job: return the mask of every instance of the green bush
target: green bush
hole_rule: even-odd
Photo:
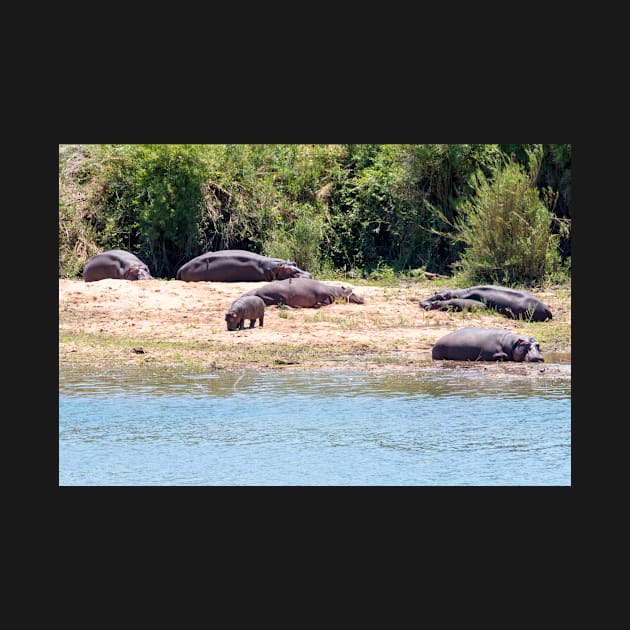
[[[122,248],[145,259],[155,277],[174,277],[179,265],[204,252],[225,249],[243,249],[292,260],[312,273],[323,271],[353,278],[399,274],[419,269],[445,274],[460,262],[474,274],[533,277],[554,271],[557,237],[564,243],[563,257],[569,256],[570,145],[416,144],[337,144],[113,145],[59,145],[59,276],[76,277],[89,257],[106,249]],[[509,193],[508,181],[523,179],[514,169],[527,166],[530,152],[544,146],[543,168],[536,184],[531,183],[537,166],[527,174],[527,185]],[[555,198],[562,203],[562,212],[553,217],[552,235],[546,244],[540,233],[549,236],[548,214],[556,215]],[[523,214],[522,225],[498,225],[509,220],[513,210]],[[530,240],[513,248],[515,238]],[[514,156],[503,164],[505,155]]]
[[[292,222],[279,221],[274,229],[270,231],[262,250],[265,255],[282,258],[294,261],[301,268],[313,274],[319,273],[321,269],[321,245],[326,233],[326,227],[322,216],[314,214],[310,206],[303,204],[294,211]]]
[[[535,185],[542,153],[542,146],[534,150],[528,149],[529,169],[509,157],[500,162],[490,178],[479,170],[472,178],[472,186],[475,196],[461,203],[460,214],[456,221],[456,238],[465,244],[466,248],[461,257],[461,271],[473,282],[491,282],[508,285],[540,282],[548,275],[557,271],[560,265],[558,242],[560,235],[552,233],[554,193],[548,189],[539,192]]]
[[[130,247],[145,261],[156,276],[173,275],[179,265],[191,258],[202,238],[199,226],[204,202],[203,186],[206,180],[206,171],[203,156],[203,148],[195,145],[132,145],[126,150],[125,160],[112,161],[109,187],[105,198],[109,216],[115,218],[115,224],[122,228]],[[111,244],[121,240],[113,238],[115,231],[109,230]]]
[[[59,262],[58,275],[62,278],[70,278],[79,276],[86,261],[92,256],[103,250],[99,245],[100,234],[93,222],[95,200],[99,195],[98,177],[101,166],[99,160],[92,160],[92,150],[87,145],[60,145],[59,156],[59,228],[58,232]]]
[[[331,225],[341,238],[341,244],[333,255],[337,264],[352,267],[358,266],[370,271],[383,264],[391,265],[398,271],[420,267],[443,273],[448,270],[448,264],[458,256],[457,245],[445,234],[457,211],[456,202],[472,192],[468,183],[471,173],[481,168],[486,170],[500,152],[497,145],[448,145],[442,144],[402,145],[353,145],[350,151],[347,166],[349,176],[338,198]]]
[[[66,276],[77,273],[89,257],[103,250],[121,248],[132,252],[146,262],[155,276],[172,275],[179,264],[190,257],[201,237],[199,228],[204,199],[203,186],[206,180],[203,147],[192,145],[83,145],[60,153],[60,266],[60,273]],[[71,234],[66,225],[66,217],[73,217],[83,228],[80,233]],[[74,258],[68,255],[71,250],[77,253]],[[68,204],[68,199],[77,199],[75,203]]]

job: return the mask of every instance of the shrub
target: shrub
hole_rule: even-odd
[[[58,268],[59,278],[70,278],[79,276],[87,259],[101,251],[99,244],[100,235],[92,222],[94,201],[98,194],[98,184],[92,184],[98,177],[100,169],[99,163],[93,160],[90,145],[59,145],[59,216],[58,245],[59,249]]]
[[[321,244],[324,238],[326,231],[323,217],[313,213],[312,209],[307,204],[297,208],[293,215],[291,222],[278,221],[276,226],[269,233],[263,247],[263,254],[294,261],[301,268],[313,274],[319,273],[321,269]]]
[[[336,254],[336,263],[372,270],[382,264],[392,265],[397,271],[420,267],[444,273],[448,268],[447,264],[459,255],[457,248],[444,232],[456,213],[455,201],[471,193],[467,180],[476,169],[486,169],[499,152],[498,145],[444,144],[402,145],[368,145],[361,148],[355,146],[349,153],[348,171],[351,175],[338,199],[332,225],[342,238],[341,255]]]
[[[532,182],[538,162],[527,171],[529,153],[542,145],[432,144],[337,145],[333,144],[113,145],[59,145],[59,275],[67,278],[79,273],[88,257],[106,249],[120,248],[133,252],[148,263],[155,277],[173,277],[181,264],[203,252],[224,249],[242,249],[293,260],[312,274],[324,270],[355,278],[421,269],[448,274],[467,249],[462,265],[479,276],[532,277],[551,272],[556,264],[555,242],[560,236],[565,259],[569,256],[570,145],[543,145],[545,157],[537,182],[539,197]],[[505,151],[526,170],[519,172],[515,161],[499,162]],[[557,214],[550,239],[547,221],[551,211]],[[521,225],[511,224],[520,212]]]
[[[466,248],[461,257],[461,269],[472,281],[508,284],[529,284],[542,281],[546,275],[557,270],[560,263],[558,247],[559,234],[552,233],[554,195],[550,189],[545,189],[541,192],[535,187],[542,151],[540,145],[534,150],[528,150],[529,169],[508,157],[498,163],[491,178],[479,171],[473,176],[471,184],[475,195],[461,204],[454,237],[464,243]]]

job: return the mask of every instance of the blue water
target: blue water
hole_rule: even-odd
[[[506,485],[571,485],[571,410],[570,373],[546,377],[534,364],[523,366],[524,374],[499,377],[492,370],[476,369],[422,370],[404,375],[326,371],[306,372],[256,371],[183,374],[166,370],[93,372],[61,370],[59,388],[59,485],[141,486],[232,485],[289,486],[296,485],[413,486]]]

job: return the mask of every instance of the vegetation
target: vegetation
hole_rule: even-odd
[[[59,145],[59,277],[78,277],[87,259],[102,250],[119,248],[131,251],[147,263],[155,277],[172,278],[183,263],[202,253],[222,249],[243,249],[292,260],[315,275],[388,280],[425,271],[447,275],[455,270],[473,281],[493,281],[510,284],[534,284],[570,276],[570,243],[571,145],[501,145],[497,144],[297,145]]]
[[[561,261],[558,243],[561,235],[568,235],[568,222],[557,219],[560,232],[554,233],[552,229],[554,218],[552,210],[555,199],[553,191],[549,188],[539,191],[535,184],[539,171],[541,152],[527,151],[530,161],[529,168],[511,160],[504,160],[494,171],[492,180],[480,171],[472,177],[473,196],[464,200],[461,205],[461,212],[456,219],[456,238],[467,245],[460,260],[463,274],[468,277],[471,284],[486,282],[507,285],[518,283],[532,283],[559,269]]]

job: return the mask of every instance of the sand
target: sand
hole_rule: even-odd
[[[87,283],[81,280],[59,279],[59,366],[86,365],[108,367],[127,365],[194,366],[204,369],[338,369],[395,370],[449,363],[431,361],[431,347],[439,337],[463,326],[493,326],[537,337],[543,353],[570,353],[570,285],[532,293],[550,307],[554,315],[552,322],[527,323],[511,320],[495,312],[452,313],[421,310],[418,302],[445,287],[429,281],[405,282],[390,287],[329,280],[324,282],[352,287],[366,300],[363,305],[339,301],[323,307],[287,310],[274,306],[266,307],[263,327],[233,331],[226,330],[225,314],[233,301],[247,291],[264,283],[241,282],[231,283],[160,280],[130,281],[110,279]],[[502,369],[540,371],[541,364],[513,364]]]

